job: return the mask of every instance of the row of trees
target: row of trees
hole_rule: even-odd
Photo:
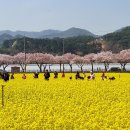
[[[93,53],[82,56],[76,55],[75,54],[67,53],[61,56],[55,55],[57,56],[52,55],[52,54],[34,53],[29,53],[25,54],[23,53],[19,53],[13,56],[8,55],[0,54],[0,65],[3,66],[4,71],[8,65],[15,64],[19,64],[21,67],[23,72],[26,72],[26,66],[29,64],[35,64],[39,67],[39,71],[41,72],[45,71],[47,65],[55,64],[59,64],[60,66],[60,72],[62,63],[64,67],[64,64],[69,64],[72,73],[73,65],[73,64],[77,64],[80,68],[82,72],[84,64],[91,64],[92,68],[92,72],[93,70],[93,64],[96,63],[104,63],[105,69],[105,71],[108,71],[110,62],[111,63],[120,63],[121,67],[123,71],[126,71],[126,67],[125,69],[126,64],[130,62],[130,49],[126,50],[123,50],[119,53],[113,53],[110,51],[105,52],[101,52],[96,54]]]
[[[62,55],[63,53],[63,41],[64,43],[65,53],[72,52],[70,53],[77,54],[82,54],[82,55],[90,53],[90,52],[95,53],[100,52],[102,50],[101,43],[89,43],[94,40],[96,39],[94,37],[86,36],[78,36],[76,37],[64,38],[64,41],[63,38],[59,38],[47,39],[49,38],[41,39],[37,39],[25,37],[24,38],[20,38],[9,40],[4,41],[2,45],[0,47],[0,53],[3,54],[8,54],[13,55],[23,51],[24,49],[24,42],[26,45],[26,52],[29,53],[38,53],[36,52],[43,53],[55,54]]]

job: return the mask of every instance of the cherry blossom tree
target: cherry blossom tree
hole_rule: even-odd
[[[51,54],[46,54],[48,53],[44,54],[43,55],[43,59],[42,57],[43,65],[43,69],[44,73],[47,66],[48,64],[50,69],[50,67],[54,62],[54,56]]]
[[[61,71],[61,65],[67,63],[63,56],[58,56],[57,54],[54,58],[54,62],[55,64],[59,64],[60,66],[60,73]],[[64,65],[63,67],[63,73],[64,71]]]
[[[42,57],[43,59],[43,54],[41,53],[34,53],[30,55],[30,63],[35,64],[38,66],[40,72],[42,72],[42,68],[43,62]]]
[[[74,59],[73,57],[72,63],[78,64],[77,65],[81,70],[82,73],[83,71],[83,67],[85,63],[85,61],[83,57],[77,55]]]
[[[121,67],[122,70],[125,71],[126,71],[126,68],[125,67],[128,62],[130,62],[130,49],[126,49],[128,50],[123,50],[119,53],[114,55],[114,60],[118,63],[120,63]]]
[[[26,72],[26,67],[28,63],[29,65],[30,61],[30,54],[26,54],[25,56],[25,53],[19,53],[13,56],[14,61],[13,59],[13,61],[15,64],[19,64],[21,66],[22,72]]]
[[[102,52],[97,54],[96,57],[96,62],[99,63],[104,63],[105,69],[105,71],[108,71],[109,67],[109,64],[113,62],[114,62],[113,59],[113,55],[111,51],[106,51],[108,52]]]
[[[5,70],[6,69],[8,65],[13,63],[13,57],[8,55],[2,54],[0,54],[0,66],[3,66],[3,70]]]
[[[86,63],[90,63],[92,67],[91,71],[92,69],[92,72],[94,67],[93,66],[93,65],[96,59],[96,54],[92,53],[85,55],[84,58],[84,62]]]
[[[30,63],[33,63],[37,65],[39,69],[40,72],[45,71],[45,70],[47,66],[47,64],[52,64],[54,61],[54,56],[50,54],[45,53],[47,54],[39,53],[32,53],[34,54],[30,54]],[[43,67],[43,71],[42,69]]]
[[[69,53],[67,53],[63,55],[63,57],[67,64],[69,64],[71,71],[72,73],[72,69],[73,61],[72,63],[73,60],[77,55]]]
[[[60,66],[60,73],[61,71],[61,66],[63,63],[63,73],[64,71],[64,64],[69,64],[72,73],[72,66],[74,63],[78,65],[78,66],[83,72],[83,68],[84,64],[88,64],[90,63],[92,67],[92,72],[93,70],[93,66],[94,62],[99,63],[104,63],[105,69],[105,71],[108,71],[110,62],[111,63],[120,63],[121,67],[123,71],[126,71],[126,67],[125,69],[126,64],[130,62],[130,49],[126,49],[128,50],[122,50],[120,53],[114,54],[110,51],[105,52],[101,52],[97,54],[91,53],[81,57],[82,56],[74,55],[76,54],[67,53],[61,56],[56,55],[56,56],[51,55],[53,54],[33,53],[27,53],[25,56],[25,53],[19,53],[13,56],[6,55],[4,54],[0,54],[0,65],[3,66],[4,71],[8,65],[11,64],[19,64],[21,67],[23,72],[26,72],[26,68],[27,64],[35,64],[39,67],[39,71],[42,72],[46,70],[47,65],[49,65],[49,69],[50,68],[52,64],[59,64]]]

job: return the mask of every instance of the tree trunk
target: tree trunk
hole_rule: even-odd
[[[109,63],[104,62],[105,70],[107,72],[109,68]]]
[[[127,63],[120,63],[121,65],[121,69],[124,71],[126,71],[126,68],[125,67]]]
[[[25,72],[24,68],[24,64],[20,64],[22,71],[23,72]]]
[[[71,72],[72,74],[72,64],[68,64],[70,65]]]
[[[82,73],[83,71],[83,65],[85,64],[77,64],[78,66],[81,70]]]
[[[3,69],[5,72],[6,67],[7,69],[8,64],[4,65],[3,64]]]
[[[105,61],[104,64],[105,70],[107,73],[107,66]]]
[[[121,70],[123,70],[122,64],[120,63],[121,66]]]
[[[60,64],[60,73],[61,71],[61,62]]]
[[[51,65],[49,63],[49,70],[51,73]]]
[[[26,72],[26,68],[27,64],[25,64],[24,67],[24,72]]]
[[[63,73],[64,71],[64,63],[63,65]]]
[[[107,72],[109,69],[109,63],[105,63],[107,64]]]
[[[126,64],[123,66],[123,70],[126,71],[126,67],[125,69]]]
[[[94,71],[93,67],[94,68],[93,66],[93,62],[91,62],[92,69],[92,73]]]
[[[83,66],[81,66],[81,72],[83,72]]]
[[[41,63],[39,68],[41,73],[42,71],[42,64]]]
[[[45,72],[47,65],[46,63],[44,66],[43,64],[43,71]]]
[[[42,71],[42,65],[44,64],[40,64],[36,63],[40,71],[41,73]]]

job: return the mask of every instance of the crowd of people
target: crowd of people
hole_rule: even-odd
[[[8,81],[10,79],[15,79],[14,74],[15,73],[11,73],[11,75],[7,72],[2,72],[4,73],[0,73],[0,78],[3,79],[5,80],[3,81]],[[78,80],[79,79],[84,80],[86,76],[86,75],[84,72],[82,77],[80,74],[81,73],[77,71],[75,75],[75,79]],[[107,78],[109,77],[107,77],[105,72],[102,72],[101,77],[102,80],[106,80],[107,79],[111,80],[115,80],[115,77],[114,76]],[[95,80],[95,75],[93,71],[90,71],[89,77],[88,75],[87,78],[89,80]],[[43,75],[45,80],[49,80],[50,76],[50,73],[47,69],[44,73],[44,75]],[[33,76],[33,78],[38,79],[39,77],[39,73],[37,72],[35,72]],[[57,79],[58,77],[58,73],[56,70],[54,73],[54,79]],[[27,79],[25,72],[22,76],[22,79]],[[63,71],[62,76],[63,79],[65,77],[65,73]],[[72,80],[72,76],[70,76],[69,79]]]

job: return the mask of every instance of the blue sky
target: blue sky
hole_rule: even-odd
[[[106,33],[114,31],[121,28],[122,27],[129,26],[130,24],[130,0],[0,0],[0,30],[9,30],[16,31],[14,30],[33,31],[39,31],[47,29],[50,29],[65,30],[71,27],[77,27],[81,28],[86,29],[96,34],[106,34]]]

